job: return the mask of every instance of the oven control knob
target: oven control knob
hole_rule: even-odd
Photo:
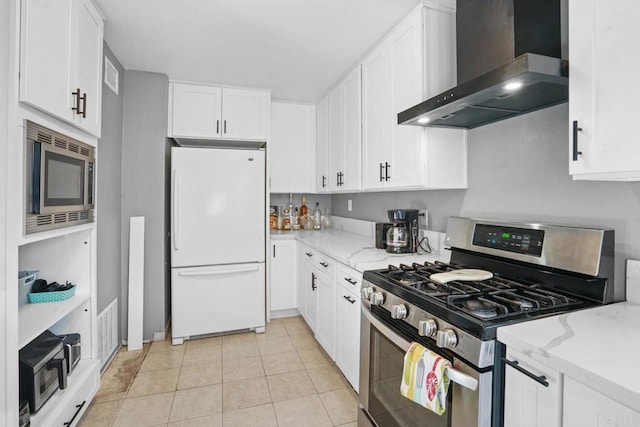
[[[421,336],[432,337],[436,335],[437,331],[437,325],[434,319],[426,319],[419,321],[418,329],[418,334]]]
[[[371,305],[382,305],[384,301],[384,296],[381,291],[377,291],[372,293],[370,297],[370,301]]]
[[[407,316],[407,309],[405,305],[403,304],[397,304],[391,306],[391,317],[394,319],[405,319]]]
[[[443,348],[454,348],[457,344],[457,337],[455,333],[452,329],[445,329],[437,332],[437,336],[436,341],[437,346]]]
[[[366,287],[362,288],[362,295],[364,299],[369,300],[370,300],[371,296],[372,295],[374,291],[373,287]]]

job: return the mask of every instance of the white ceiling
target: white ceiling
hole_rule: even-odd
[[[315,102],[346,74],[366,52],[417,4],[419,0],[96,0],[106,17],[105,28],[105,39],[125,68],[165,73],[172,79],[263,88],[270,88],[274,99]]]

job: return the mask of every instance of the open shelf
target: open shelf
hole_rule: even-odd
[[[21,348],[63,318],[87,302],[90,298],[89,292],[78,292],[78,290],[75,295],[66,301],[34,304],[25,304],[19,307],[19,348]]]
[[[92,229],[96,227],[96,223],[90,223],[67,227],[30,234],[21,236],[19,243],[19,247],[27,244],[41,241],[53,238],[67,235]]]
[[[66,390],[57,390],[36,414],[32,414],[30,418],[31,423],[31,427],[62,426],[64,422],[68,422],[72,418],[77,406],[85,402],[75,418],[73,425],[77,424],[82,414],[88,407],[91,401],[97,392],[100,384],[100,364],[98,360],[86,359],[82,359],[73,371],[68,377]]]

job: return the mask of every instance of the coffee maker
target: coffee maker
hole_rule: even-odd
[[[419,211],[414,209],[408,209],[404,210],[388,210],[388,217],[392,225],[387,231],[386,238],[386,251],[390,253],[413,253],[417,252],[418,242],[418,221]]]

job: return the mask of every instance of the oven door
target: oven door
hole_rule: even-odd
[[[371,313],[367,306],[363,304],[362,311],[361,334],[360,398],[361,407],[358,416],[358,427],[372,426],[387,427],[420,425],[430,427],[490,427],[492,372],[481,373],[460,360],[449,355],[439,354],[452,362],[453,367],[450,371],[450,384],[445,414],[438,415],[400,395],[400,386],[405,354],[410,344],[407,334]]]

